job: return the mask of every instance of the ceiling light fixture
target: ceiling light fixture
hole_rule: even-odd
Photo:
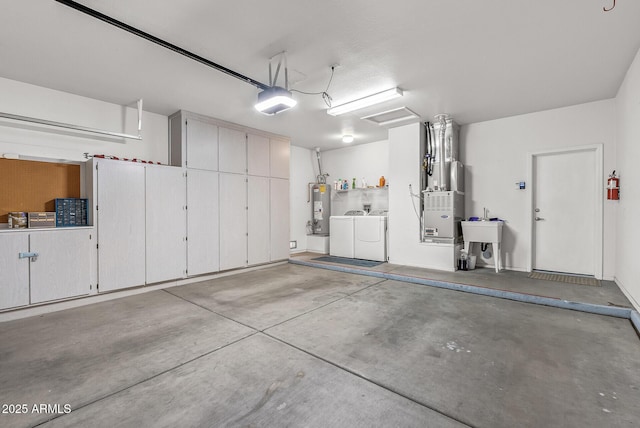
[[[343,135],[342,140],[343,143],[351,143],[355,140],[354,139],[353,135]]]
[[[333,107],[327,110],[327,113],[334,116],[350,112],[370,106],[403,96],[403,91],[396,87],[391,89],[387,90],[368,96],[349,102]]]

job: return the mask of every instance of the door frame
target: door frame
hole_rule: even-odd
[[[527,153],[527,180],[530,184],[530,194],[526,205],[527,209],[526,216],[529,226],[528,234],[529,244],[529,257],[527,263],[527,271],[532,272],[535,252],[534,232],[535,224],[533,212],[535,191],[534,184],[534,162],[537,156],[562,154],[583,151],[593,151],[595,155],[596,168],[595,173],[595,179],[593,184],[595,193],[595,204],[594,251],[594,276],[598,279],[603,279],[603,231],[604,187],[601,182],[603,175],[603,143],[585,145],[553,149],[548,149]]]

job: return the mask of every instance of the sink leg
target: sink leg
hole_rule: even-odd
[[[492,245],[494,253],[494,259],[495,269],[496,273],[499,273],[501,261],[501,257],[500,244],[499,242],[493,242]]]

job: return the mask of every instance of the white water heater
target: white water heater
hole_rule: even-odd
[[[316,183],[311,185],[311,194],[312,192],[311,203],[312,214],[311,223],[311,233],[314,235],[328,236],[330,231],[331,201],[331,186],[324,183]]]

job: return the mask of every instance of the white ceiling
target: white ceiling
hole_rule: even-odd
[[[619,0],[612,12],[603,12],[614,0],[409,0],[383,1],[360,0],[230,1],[192,0],[82,0],[78,2],[261,82],[268,83],[268,58],[286,50],[293,88],[305,91],[324,91],[333,64],[338,64],[329,92],[335,105],[395,86],[405,90],[405,97],[372,109],[338,117],[328,116],[322,97],[295,94],[299,106],[276,116],[264,116],[252,109],[259,91],[254,87],[51,0],[2,1],[0,19],[0,76],[12,79],[124,105],[143,97],[145,110],[167,115],[183,109],[291,137],[293,144],[304,147],[338,148],[342,133],[354,134],[357,144],[387,139],[387,129],[359,119],[363,115],[405,105],[426,120],[438,113],[449,113],[460,125],[614,97],[640,44],[640,0]]]

